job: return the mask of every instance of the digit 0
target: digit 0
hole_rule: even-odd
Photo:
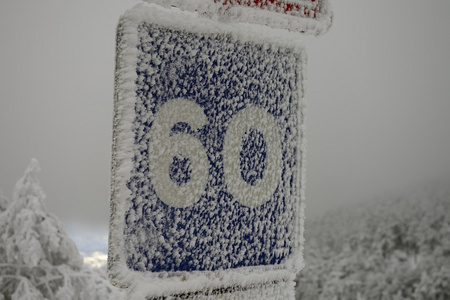
[[[248,106],[236,114],[229,123],[225,137],[224,144],[224,173],[228,191],[232,194],[234,199],[243,205],[250,207],[256,207],[261,205],[270,200],[280,181],[282,161],[281,144],[280,136],[278,126],[274,117],[265,110],[255,106]],[[253,129],[258,130],[262,135],[267,146],[266,153],[266,162],[262,179],[252,186],[242,178],[240,167],[240,152],[242,148],[243,135]]]

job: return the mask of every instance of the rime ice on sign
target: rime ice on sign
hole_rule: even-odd
[[[167,7],[176,7],[184,10],[198,13],[205,17],[216,18],[226,22],[239,23],[247,23],[268,26],[272,28],[286,29],[295,32],[300,32],[315,35],[319,35],[328,31],[332,22],[332,11],[328,0],[144,0],[149,3],[155,3]]]
[[[149,293],[153,296],[225,286],[252,285],[266,282],[289,281],[301,266],[303,175],[303,87],[305,58],[302,47],[288,39],[259,37],[250,31],[252,27],[233,27],[198,18],[194,14],[161,8],[140,6],[127,13],[119,26],[118,63],[116,91],[112,186],[112,206],[109,269],[114,282],[125,285],[148,278]],[[243,34],[242,28],[250,30]]]
[[[143,24],[138,27],[140,44],[138,45],[136,118],[134,122],[134,167],[128,185],[132,195],[125,217],[125,241],[128,267],[133,270],[157,272],[164,271],[210,271],[248,266],[279,265],[292,253],[295,217],[298,212],[291,208],[296,200],[294,183],[298,174],[296,159],[298,136],[296,131],[298,98],[296,66],[299,56],[288,50],[264,50],[261,46],[238,43],[220,36],[204,36]]]

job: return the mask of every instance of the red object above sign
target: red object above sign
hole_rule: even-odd
[[[144,0],[150,3],[155,3],[164,6],[169,6],[176,7],[183,10],[196,12],[200,14],[212,17],[216,16],[221,20],[234,23],[245,23],[263,25],[273,28],[305,33],[315,35],[319,35],[327,32],[331,25],[332,21],[332,11],[328,0]]]
[[[303,17],[309,17],[315,19],[320,15],[321,5],[322,0],[301,1],[307,3],[302,3],[298,1],[293,1],[267,0],[225,0],[223,1],[219,0],[215,0],[216,3],[221,3],[225,6],[231,7],[236,6],[241,6],[254,7],[264,9],[266,9],[280,13],[296,15],[298,14]]]

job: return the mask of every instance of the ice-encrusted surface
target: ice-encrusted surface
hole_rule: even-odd
[[[169,296],[164,296],[147,298],[145,299],[158,300],[179,300],[183,299],[202,300],[214,299],[229,300],[280,300],[293,299],[295,298],[294,287],[294,281],[284,281],[282,282],[267,282],[263,284],[246,286],[224,287],[199,291],[177,294],[173,294]],[[141,286],[129,290],[128,296],[130,300],[139,300],[144,299],[147,295],[146,289]]]
[[[328,0],[143,0],[149,3],[155,3],[167,7],[174,6],[187,11],[196,12],[202,16],[232,23],[243,23],[256,24],[266,26],[273,28],[277,28],[314,35],[319,35],[327,32],[332,24],[332,9]]]
[[[168,291],[193,291],[208,287],[232,286],[293,279],[293,275],[302,265],[302,209],[304,173],[303,90],[305,56],[300,43],[281,35],[254,35],[261,30],[254,26],[233,27],[198,18],[193,14],[151,6],[140,6],[127,14],[119,25],[113,153],[111,219],[109,267],[113,283],[136,286],[146,284],[146,294],[162,295]]]
[[[134,149],[134,167],[128,184],[133,196],[125,216],[125,229],[127,261],[129,268],[140,271],[198,271],[234,268],[243,266],[274,265],[282,263],[293,250],[295,217],[299,213],[296,209],[295,184],[298,171],[296,156],[298,142],[297,125],[298,93],[296,67],[299,58],[289,50],[265,49],[261,46],[238,43],[223,36],[202,36],[144,24],[139,27],[139,52],[137,70],[137,86],[136,117],[133,126],[135,138]],[[227,179],[224,173],[224,142],[230,122],[238,112],[249,106],[263,107],[276,121],[281,139],[281,177],[273,179],[278,181],[277,187],[261,206],[252,208],[239,203],[227,187]],[[161,175],[150,171],[151,156],[159,150],[166,154],[162,140],[150,141],[154,117],[165,103],[179,98],[187,99],[200,106],[207,119],[207,124],[193,131],[188,123],[177,122],[170,132],[159,138],[169,139],[170,135],[187,134],[198,139],[206,152],[209,165],[207,183],[198,199],[189,207],[179,208],[165,204],[153,187],[153,177]],[[261,133],[262,128],[251,128],[233,147],[238,147],[240,163],[231,166],[240,170],[241,180],[251,186],[271,172],[265,168],[266,144],[279,147]],[[189,180],[189,157],[175,157],[167,172],[180,186]],[[174,107],[165,122],[178,113]],[[167,183],[166,188],[176,188]],[[257,189],[248,192],[258,193]],[[245,193],[243,189],[236,192]]]

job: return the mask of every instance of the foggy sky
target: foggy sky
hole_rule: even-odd
[[[446,16],[450,10],[450,0],[436,0],[428,3],[418,0],[377,1],[331,0],[334,11],[334,22],[330,32],[321,37],[306,37],[305,42],[308,59],[307,97],[308,101],[306,216],[313,217],[341,203],[365,201],[389,191],[397,191],[450,173],[450,19]],[[14,185],[22,175],[31,158],[37,158],[42,168],[40,176],[41,184],[47,195],[47,208],[61,219],[72,233],[106,232],[109,218],[109,195],[115,42],[115,29],[120,15],[139,0],[86,0],[68,1],[48,0],[0,1],[0,187],[9,199]]]

